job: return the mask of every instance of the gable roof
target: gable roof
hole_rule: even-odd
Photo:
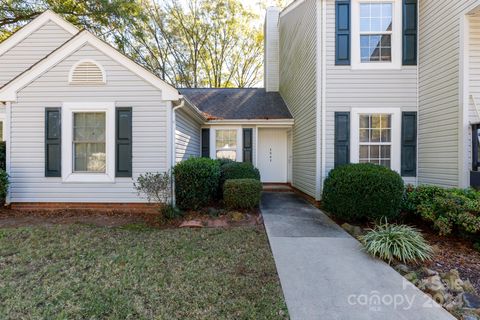
[[[84,29],[68,41],[32,66],[28,69],[0,88],[0,101],[16,101],[18,91],[33,81],[61,61],[88,43],[120,64],[139,76],[152,85],[162,91],[162,100],[173,101],[179,100],[180,96],[177,90],[155,75],[124,55],[108,44]]]
[[[262,88],[232,89],[227,89],[178,89],[180,93],[203,112],[209,120],[225,120],[229,119],[234,120],[241,119],[250,120],[254,119],[259,120],[288,119],[293,118],[279,92],[267,92]]]
[[[9,37],[7,39],[0,43],[0,56],[14,47],[19,43],[26,38],[31,34],[43,26],[48,22],[51,21],[64,29],[73,36],[80,31],[72,24],[68,22],[50,10],[47,10],[29,23],[15,32]]]

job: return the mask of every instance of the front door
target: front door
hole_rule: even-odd
[[[258,169],[260,170],[262,183],[287,183],[287,129],[258,129]]]

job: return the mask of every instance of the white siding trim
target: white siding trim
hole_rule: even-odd
[[[64,29],[72,35],[76,34],[79,30],[72,24],[66,21],[58,15],[51,10],[47,10],[25,26],[13,34],[8,38],[0,44],[0,56],[15,46],[27,37],[45,24],[50,20]]]
[[[24,73],[17,78],[0,89],[0,101],[10,101],[15,102],[17,98],[17,92],[22,88],[26,86],[40,76],[45,72],[60,62],[85,45],[90,44],[98,50],[154,86],[162,92],[162,96],[161,100],[165,100],[176,101],[180,99],[180,95],[177,90],[127,57],[122,54],[106,43],[102,41],[92,34],[87,31],[83,31],[67,43],[38,64],[34,66],[29,70]]]
[[[460,18],[460,46],[459,79],[459,100],[460,104],[459,121],[459,151],[458,155],[459,159],[459,186],[465,188],[469,186],[469,169],[468,158],[469,150],[468,152],[470,138],[469,131],[469,102],[470,72],[469,68],[470,38],[470,19],[463,13]]]
[[[385,108],[381,109],[377,108],[352,108],[351,113],[351,142],[350,155],[352,163],[359,163],[359,118],[360,114],[388,114],[392,115],[392,126],[391,131],[392,139],[391,146],[392,144],[391,155],[391,169],[397,171],[400,175],[401,171],[401,117],[402,113],[400,108]]]
[[[306,0],[295,0],[292,2],[280,12],[280,17],[287,14],[292,11],[305,1]]]
[[[63,103],[62,110],[61,124],[62,138],[62,179],[64,183],[77,182],[86,183],[84,182],[107,183],[115,182],[115,103],[102,102],[98,103],[86,102],[70,103]],[[91,112],[94,111],[106,112],[106,169],[105,173],[74,173],[73,168],[73,113],[78,112]]]

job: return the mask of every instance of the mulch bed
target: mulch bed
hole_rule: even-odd
[[[427,267],[440,272],[447,272],[453,269],[457,269],[459,272],[462,279],[469,279],[478,292],[480,292],[480,252],[474,249],[472,242],[458,237],[452,237],[440,236],[431,231],[428,230],[423,233],[426,240],[435,248],[435,255],[432,261]]]
[[[0,211],[0,228],[12,228],[30,226],[50,226],[62,224],[87,224],[105,227],[119,227],[134,224],[145,224],[151,227],[160,228],[177,228],[186,222],[193,221],[200,223],[203,227],[218,228],[251,226],[252,225],[258,225],[262,223],[260,214],[258,210],[246,213],[228,212],[218,217],[213,217],[194,211],[188,212],[181,218],[163,221],[157,213],[153,212],[146,212],[119,210],[97,210],[93,209],[83,210],[72,209],[58,210],[15,210],[2,208]]]

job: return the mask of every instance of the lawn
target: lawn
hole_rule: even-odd
[[[288,317],[273,259],[264,230],[259,228],[213,229],[188,230],[184,229],[159,230],[133,225],[120,228],[98,227],[78,224],[49,227],[34,227],[11,229],[0,229],[0,319],[36,318],[53,319],[104,319],[283,319]]]

